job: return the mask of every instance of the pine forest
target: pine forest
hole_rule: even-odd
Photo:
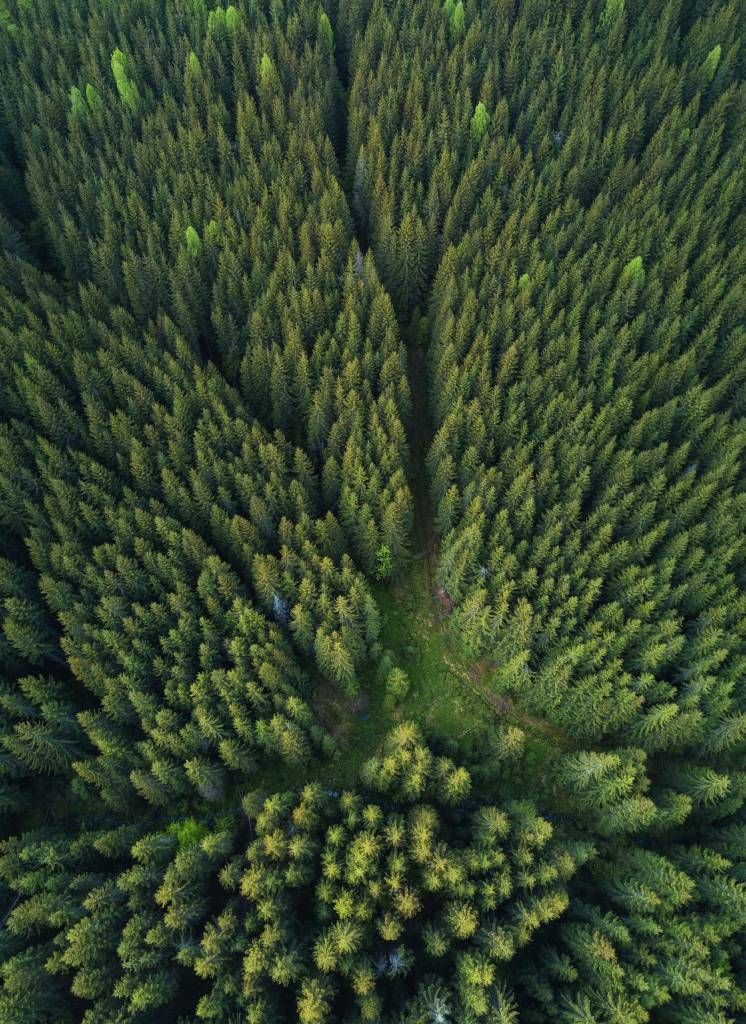
[[[746,1021],[746,5],[736,0],[85,0],[0,0],[0,1024],[738,1024]]]

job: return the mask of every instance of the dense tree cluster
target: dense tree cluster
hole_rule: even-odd
[[[405,723],[388,738],[381,761],[366,764],[362,775],[373,791],[325,793],[318,787],[308,787],[298,796],[277,793],[264,804],[256,820],[256,837],[248,846],[244,861],[233,865],[229,885],[258,906],[260,913],[247,915],[235,897],[218,923],[206,931],[196,972],[220,979],[206,1001],[206,1019],[224,1020],[234,1005],[225,996],[242,991],[253,1020],[297,1019],[306,1024],[326,1019],[332,1004],[356,1006],[352,1019],[389,1020],[393,1012],[428,996],[417,991],[426,976],[432,999],[453,980],[460,1013],[484,1016],[492,1001],[506,1000],[497,983],[500,968],[542,925],[558,916],[568,903],[564,884],[577,867],[572,852],[553,840],[552,827],[529,806],[464,808],[470,775],[422,745],[414,729]],[[224,966],[238,955],[239,979],[232,981]],[[588,852],[579,846],[575,854],[580,859]]]
[[[296,793],[248,794],[237,813],[215,817],[209,825],[192,820],[126,825],[111,829],[88,829],[71,843],[64,835],[44,828],[7,842],[0,858],[0,876],[19,894],[6,922],[10,936],[50,933],[10,961],[10,992],[45,962],[51,977],[37,996],[37,1009],[59,1007],[59,986],[52,978],[68,972],[72,994],[92,1003],[83,1021],[128,1021],[172,1002],[195,1002],[198,1019],[224,1021],[237,1017],[257,1022],[295,1018],[306,1024],[326,1020],[333,1002],[363,1020],[397,1019],[392,1014],[455,1004],[476,1018],[514,1001],[499,981],[500,971],[543,925],[559,916],[568,905],[566,882],[593,851],[589,844],[558,841],[550,824],[525,802],[502,808],[470,800],[470,773],[424,745],[414,726],[404,723],[388,737],[381,758],[364,766],[365,788],[358,792],[325,791],[316,783]],[[186,996],[183,987],[188,970],[201,979]]]
[[[746,656],[744,105],[744,12],[734,0],[339,0],[125,0],[9,0],[0,4],[0,526],[0,1019],[11,1024],[197,1024],[198,1020],[325,1024],[734,1024],[746,1014]],[[429,523],[414,528],[415,491],[424,478],[439,548],[435,581],[453,611],[449,629],[497,708],[521,707],[520,724],[485,725],[479,750],[422,733],[399,714],[409,676],[382,648],[377,585],[402,573]],[[393,728],[343,790],[324,780],[338,745],[317,700],[321,689],[354,699],[363,679],[378,680]],[[556,745],[538,770],[525,731],[535,721]]]

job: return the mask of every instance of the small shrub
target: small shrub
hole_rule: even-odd
[[[169,834],[175,837],[178,845],[180,849],[187,849],[196,845],[206,836],[208,831],[205,825],[201,824],[192,818],[188,818],[181,821],[171,823],[168,827]]]
[[[393,557],[390,549],[388,545],[383,544],[378,549],[376,553],[376,562],[375,575],[376,579],[381,580],[387,579],[391,576],[393,569]]]
[[[407,696],[409,689],[409,679],[407,673],[399,667],[392,669],[387,676],[385,685],[386,693],[386,702],[388,706],[393,706],[402,702]]]

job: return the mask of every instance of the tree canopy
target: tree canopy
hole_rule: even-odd
[[[745,11],[735,0],[235,0],[4,0],[0,5],[0,709],[0,1017],[7,1024],[364,1024],[735,1024],[746,1016],[746,655]],[[427,689],[439,671],[458,711],[433,717]],[[427,581],[419,636],[407,631],[416,575]]]

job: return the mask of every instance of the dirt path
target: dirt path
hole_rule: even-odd
[[[521,727],[530,735],[541,736],[560,749],[574,749],[577,745],[564,731],[545,720],[531,715],[516,706],[509,696],[495,693],[484,680],[484,662],[474,662],[468,666],[461,665],[446,653],[443,660],[455,677],[481,700],[498,721],[508,722]]]

